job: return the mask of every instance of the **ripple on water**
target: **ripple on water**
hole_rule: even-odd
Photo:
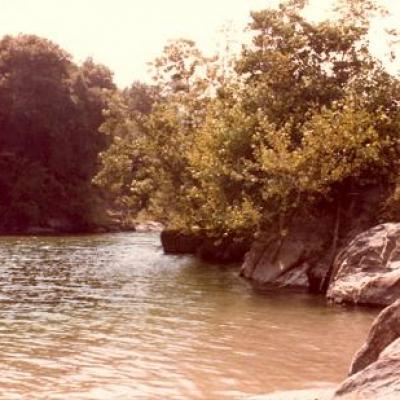
[[[293,292],[256,294],[239,278],[235,267],[219,267],[202,264],[189,257],[164,256],[157,236],[145,234],[96,235],[53,237],[0,237],[0,361],[2,368],[0,379],[0,399],[102,399],[229,399],[281,389],[292,389],[326,384],[339,381],[346,372],[352,354],[362,341],[375,314],[371,311],[326,308],[321,299]]]

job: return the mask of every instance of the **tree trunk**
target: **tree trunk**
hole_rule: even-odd
[[[329,269],[324,280],[322,284],[322,288],[321,288],[324,293],[328,288],[336,272],[335,269],[335,261],[338,244],[339,239],[340,227],[341,203],[340,199],[337,205],[333,238],[331,249],[330,260],[330,264]]]

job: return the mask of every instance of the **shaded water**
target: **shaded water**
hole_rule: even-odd
[[[255,294],[245,282],[238,278],[236,269],[204,265],[189,257],[163,256],[157,235],[144,234],[114,234],[104,235],[38,238],[20,237],[0,237],[0,399],[105,399],[236,399],[280,389],[293,389],[320,386],[339,381],[345,374],[353,353],[362,342],[376,312],[326,307],[322,299],[299,293],[283,293]]]

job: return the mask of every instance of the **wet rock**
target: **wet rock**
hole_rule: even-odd
[[[242,262],[245,254],[249,249],[249,241],[238,238],[228,237],[217,239],[200,232],[196,234],[192,233],[184,233],[174,230],[165,230],[161,232],[161,243],[166,254],[191,254],[195,255],[201,259],[209,262],[226,263]]]
[[[163,230],[161,233],[161,241],[163,249],[166,254],[195,254],[198,247],[201,243],[199,237],[189,234],[183,233],[179,231],[175,230]]]
[[[346,303],[376,305],[389,305],[400,297],[400,224],[388,223],[376,226],[356,236],[337,256],[335,261],[333,278],[327,293],[327,297],[337,303]]]
[[[364,369],[345,380],[336,392],[334,400],[351,400],[355,399],[366,400],[396,400],[400,399],[400,338],[398,338],[387,347],[379,356],[377,360]]]
[[[226,237],[222,239],[206,238],[202,239],[196,251],[196,256],[206,261],[220,263],[229,263],[242,262],[245,254],[249,249],[249,242],[243,239]]]
[[[400,337],[400,299],[390,306],[384,309],[375,320],[371,328],[366,342],[355,356],[349,371],[351,375],[360,371],[368,366],[377,360],[381,352],[390,344],[395,340]]]

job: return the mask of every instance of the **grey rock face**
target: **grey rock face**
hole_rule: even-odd
[[[317,221],[306,223],[300,220],[294,222],[293,227],[285,236],[272,235],[265,233],[253,244],[250,250],[246,255],[241,270],[242,276],[258,284],[270,284],[288,287],[300,287],[309,289],[314,286],[318,292],[329,266],[329,251],[325,248],[330,242],[331,235],[330,226],[326,221]],[[321,253],[327,256],[325,260],[320,258]]]
[[[337,390],[334,399],[339,400],[363,399],[366,400],[395,400],[400,399],[400,299],[381,312],[374,322],[372,326],[366,342],[359,352],[355,356],[350,369],[350,375],[341,385]]]
[[[380,355],[378,359],[367,367],[356,374],[352,375],[346,380],[342,384],[336,392],[334,400],[349,400],[353,399],[368,400],[396,400],[400,399],[400,337],[390,344]]]
[[[390,344],[395,340],[400,337],[400,299],[381,312],[374,322],[371,328],[366,342],[354,357],[350,370],[351,375],[358,372],[377,360],[381,352]]]
[[[400,297],[400,224],[388,223],[376,226],[356,236],[336,257],[334,269],[335,273],[327,293],[327,298],[338,303],[345,303],[379,305],[389,305]]]

